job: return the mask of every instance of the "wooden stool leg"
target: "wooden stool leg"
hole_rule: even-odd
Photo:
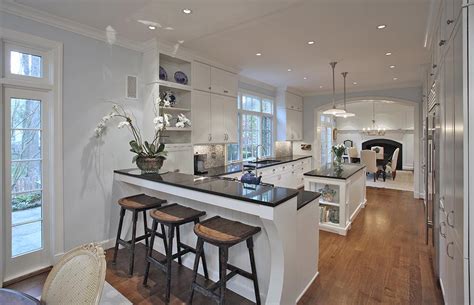
[[[133,276],[134,262],[136,235],[136,229],[138,217],[138,213],[137,211],[133,211],[133,224],[132,235],[130,251],[129,271],[129,276]]]
[[[194,262],[193,273],[193,277],[191,286],[191,290],[190,297],[189,296],[188,304],[192,304],[193,297],[194,293],[194,285],[196,282],[197,275],[198,271],[199,261],[203,248],[204,241],[202,238],[198,238],[196,246],[196,254]]]
[[[225,303],[226,280],[227,270],[228,252],[228,248],[226,247],[219,247],[219,258],[220,262],[219,266],[220,296],[219,305],[224,305]]]
[[[182,262],[182,260],[180,252],[181,252],[181,248],[180,243],[181,243],[180,238],[180,229],[178,225],[176,228],[177,250],[178,252],[178,262],[181,266]]]
[[[253,240],[254,239],[251,238],[247,239],[247,245],[249,253],[250,260],[252,273],[252,278],[254,286],[255,296],[256,300],[256,304],[259,305],[261,304],[259,289],[258,282],[257,273],[253,248]]]
[[[122,228],[123,224],[123,221],[125,213],[125,209],[123,208],[121,208],[118,229],[115,246],[113,259],[112,262],[114,264],[116,263],[119,241],[121,237]]]
[[[172,258],[174,230],[176,228],[172,225],[169,226],[168,238],[168,242],[167,261],[167,268],[166,277],[167,275],[166,282],[166,292],[165,299],[167,303],[169,302],[170,298],[171,280]]]
[[[144,228],[145,240],[146,248],[150,247],[149,246],[148,233],[147,218],[146,211],[143,211],[143,222]]]
[[[152,257],[152,253],[155,239],[155,232],[157,231],[158,223],[156,220],[153,220],[151,232],[152,232],[149,249],[148,247],[147,252],[147,257]],[[144,276],[143,285],[146,287],[149,274],[150,266],[151,264],[149,260],[148,261],[147,259],[145,272]]]

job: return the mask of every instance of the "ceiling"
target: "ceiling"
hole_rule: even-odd
[[[144,43],[152,38],[173,43],[184,41],[182,45],[204,56],[240,70],[242,75],[276,86],[290,86],[306,94],[328,91],[331,87],[331,70],[328,63],[334,60],[339,62],[335,69],[338,91],[342,86],[341,71],[348,71],[348,91],[386,87],[398,87],[421,84],[421,66],[428,62],[428,52],[423,46],[430,0],[11,0],[70,20],[103,30],[110,25],[117,31],[118,36]],[[158,23],[162,27],[152,31],[136,20],[145,20]],[[185,8],[192,9],[192,14],[186,15],[181,11]],[[378,24],[387,24],[384,30],[377,29]],[[315,41],[314,45],[308,45],[307,41]],[[392,56],[385,56],[386,52],[391,52]],[[389,65],[396,65],[392,70]]]

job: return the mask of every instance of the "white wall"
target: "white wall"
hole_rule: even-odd
[[[142,54],[120,47],[110,46],[103,42],[62,30],[23,18],[0,12],[0,26],[64,43],[63,115],[64,190],[64,209],[65,251],[79,244],[94,241],[101,241],[109,238],[110,230],[115,231],[116,227],[109,228],[109,219],[118,217],[118,209],[112,199],[113,170],[132,167],[128,144],[130,137],[126,130],[118,130],[112,127],[102,141],[93,137],[93,129],[102,116],[110,111],[111,104],[104,102],[110,100],[120,102],[133,111],[139,121],[142,115],[142,102],[125,100],[125,82],[127,74],[141,75]]]
[[[388,139],[396,141],[403,145],[403,163],[402,165],[404,169],[414,169],[414,106],[394,102],[390,103],[384,102],[375,102],[375,115],[376,125],[381,128],[385,128],[388,130],[384,136],[367,136],[360,132],[363,128],[372,127],[372,115],[373,103],[370,101],[355,101],[347,105],[347,110],[357,115],[355,117],[345,118],[337,118],[336,123],[339,133],[337,143],[342,143],[346,139],[354,141],[354,146],[360,150],[364,141],[375,139]],[[412,130],[407,132],[395,131],[398,130],[408,130]]]

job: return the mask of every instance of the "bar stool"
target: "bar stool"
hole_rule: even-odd
[[[147,226],[147,220],[146,211],[160,207],[168,201],[143,194],[136,195],[123,198],[117,201],[121,207],[119,224],[112,263],[116,263],[118,248],[119,244],[128,249],[130,253],[129,266],[129,276],[132,276],[134,267],[135,245],[138,242],[145,239],[147,249],[149,245],[148,239],[151,235],[151,231]],[[132,239],[128,241],[121,239],[124,215],[127,210],[131,211],[133,213],[132,220]],[[143,212],[144,235],[136,237],[136,229],[139,212]],[[163,239],[164,243],[166,243],[166,241],[163,234],[154,233]]]
[[[152,235],[150,245],[146,259],[147,263],[144,276],[143,285],[147,285],[150,266],[152,264],[166,273],[166,295],[165,293],[166,302],[168,303],[170,299],[171,279],[171,271],[172,261],[177,258],[180,265],[182,263],[181,256],[190,252],[195,253],[197,265],[199,264],[199,258],[201,258],[206,279],[208,279],[208,272],[204,252],[202,248],[198,255],[195,249],[188,245],[181,243],[180,236],[180,226],[192,222],[195,224],[199,224],[199,218],[207,213],[203,211],[198,211],[191,208],[182,206],[175,203],[157,209],[151,212],[150,215],[153,219],[152,232],[157,232],[158,222],[161,226],[161,230],[166,240],[166,235],[164,230],[164,226],[168,226],[168,246],[165,245],[166,259],[160,260],[157,259],[152,256],[152,252],[154,243],[154,235]],[[177,248],[177,253],[172,254],[173,248],[174,231],[176,230]]]
[[[216,216],[195,225],[194,232],[198,237],[196,249],[197,253],[196,258],[203,249],[204,242],[207,242],[219,248],[219,281],[211,286],[207,287],[202,286],[196,282],[198,263],[197,258],[194,262],[192,288],[188,304],[192,304],[193,295],[195,290],[215,300],[220,304],[224,304],[225,298],[226,282],[237,274],[245,277],[253,281],[256,301],[256,304],[261,304],[253,247],[253,235],[261,231],[261,227],[256,227],[244,224],[240,222],[230,220]],[[251,273],[230,264],[228,264],[228,249],[233,246],[246,240],[251,266]],[[219,288],[219,295],[213,291]],[[232,271],[227,275],[227,270]]]

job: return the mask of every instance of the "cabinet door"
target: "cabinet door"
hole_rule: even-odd
[[[212,136],[211,143],[224,143],[226,136],[225,137],[226,132],[224,122],[225,124],[224,111],[224,105],[226,101],[226,97],[221,95],[211,94],[211,116],[210,120],[211,126],[211,138]]]
[[[294,110],[297,110],[302,111],[303,109],[303,101],[302,97],[299,96],[289,92],[286,92],[285,94],[286,104],[286,108]]]
[[[237,88],[238,84],[237,75],[233,73],[217,68],[211,66],[211,92],[219,94],[222,94],[230,96],[237,96]]]
[[[225,121],[225,142],[234,143],[238,142],[238,117],[237,100],[235,97],[231,97],[223,96],[223,117]]]
[[[446,39],[450,39],[449,38],[453,30],[455,25],[454,6],[454,0],[445,0],[445,19],[440,21],[445,24],[444,25],[446,29]]]
[[[292,110],[288,108],[286,112],[287,116],[287,140],[302,140],[302,122],[303,116],[301,111]]]
[[[445,92],[445,143],[444,141],[445,149],[445,165],[442,171],[444,177],[445,189],[445,206],[448,219],[447,220],[448,226],[454,227],[454,165],[454,107],[454,84],[453,51],[452,44],[449,44],[445,60],[444,68],[445,70],[444,80]]]
[[[463,56],[462,27],[458,26],[455,35],[454,33],[453,46],[453,65],[454,69],[453,82],[454,120],[454,204],[454,237],[457,244],[462,246],[463,242],[464,210],[464,137],[464,119],[463,115],[469,111],[464,109],[463,90]]]
[[[209,93],[198,91],[194,91],[192,94],[192,124],[193,130],[192,135],[193,143],[200,143],[198,144],[209,143],[211,140],[211,94]]]
[[[209,65],[194,61],[192,69],[193,69],[193,78],[192,80],[193,88],[199,90],[206,91],[210,91],[211,87],[211,68]]]

